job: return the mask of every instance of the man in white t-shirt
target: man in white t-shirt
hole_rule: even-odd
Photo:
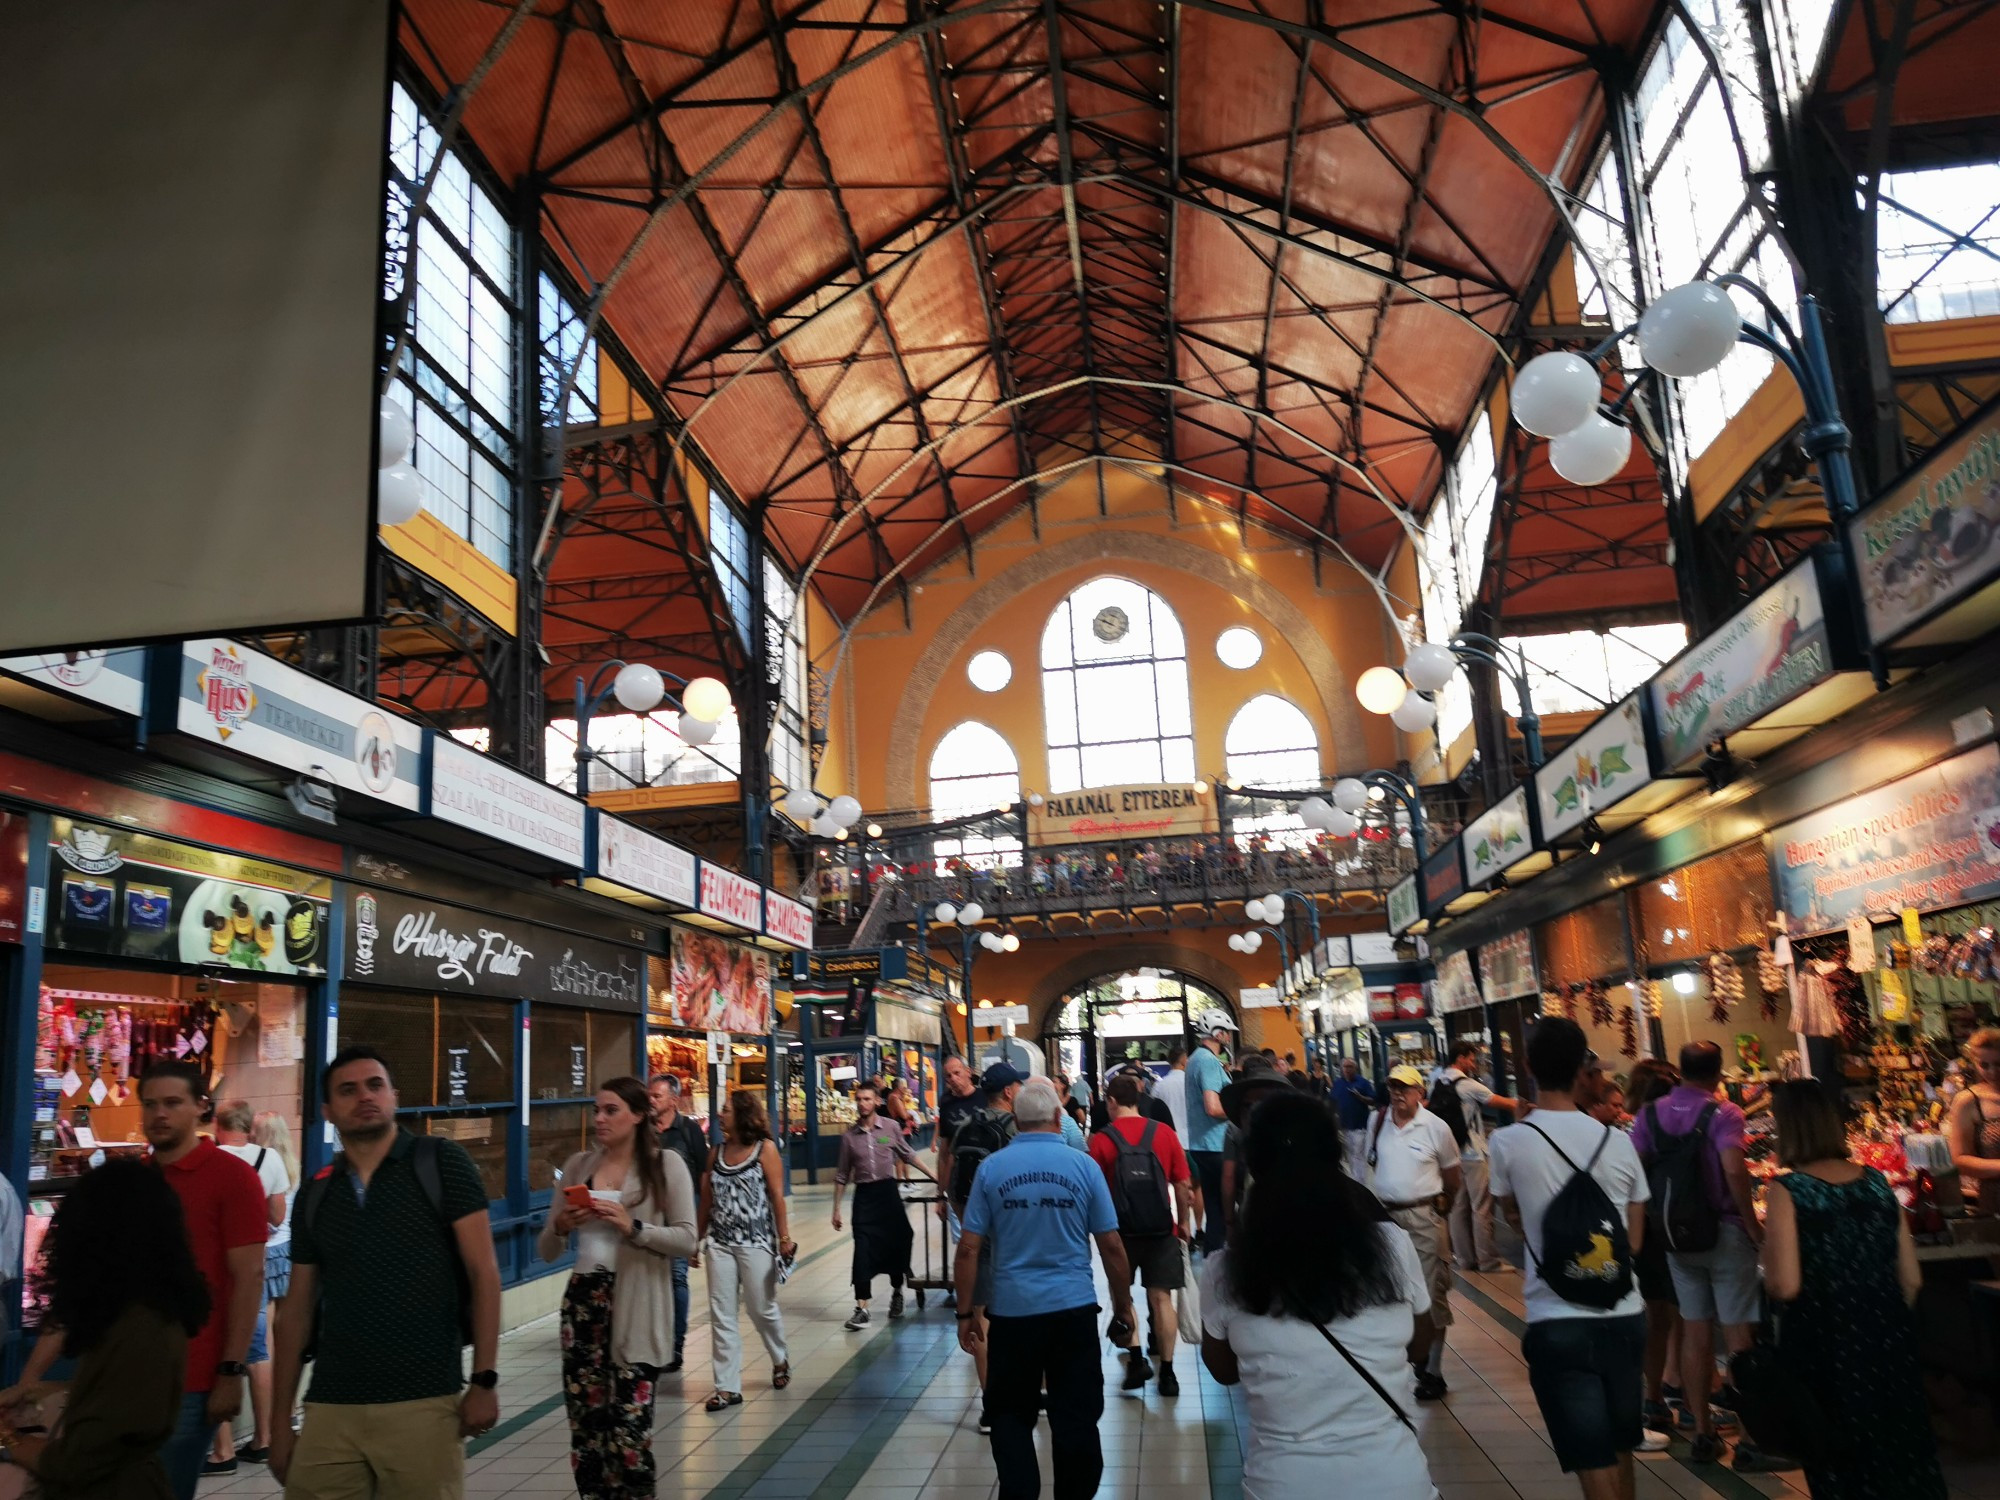
[[[1453,1255],[1460,1269],[1494,1273],[1508,1268],[1494,1245],[1492,1196],[1489,1188],[1488,1141],[1484,1112],[1487,1106],[1518,1114],[1519,1100],[1498,1094],[1478,1077],[1480,1044],[1469,1038],[1456,1041],[1450,1062],[1435,1075],[1432,1086],[1447,1082],[1456,1094],[1467,1132],[1461,1152],[1465,1189],[1453,1206],[1448,1232]]]
[[[1524,1238],[1530,1251],[1523,1293],[1528,1327],[1522,1346],[1536,1398],[1562,1469],[1577,1476],[1585,1500],[1633,1500],[1635,1481],[1632,1452],[1643,1445],[1642,1402],[1645,1331],[1644,1303],[1636,1282],[1615,1306],[1599,1310],[1566,1299],[1541,1276],[1544,1216],[1556,1197],[1585,1166],[1616,1209],[1622,1210],[1632,1251],[1640,1246],[1649,1187],[1636,1152],[1624,1133],[1601,1124],[1582,1111],[1596,1064],[1581,1027],[1565,1017],[1546,1017],[1534,1025],[1525,1048],[1528,1068],[1538,1087],[1532,1119],[1495,1137],[1491,1146],[1491,1188],[1504,1216]]]
[[[1419,1400],[1436,1400],[1448,1392],[1441,1368],[1447,1331],[1453,1319],[1448,1298],[1452,1275],[1446,1231],[1451,1203],[1459,1194],[1462,1178],[1458,1144],[1445,1122],[1425,1108],[1423,1074],[1412,1065],[1399,1065],[1388,1074],[1388,1106],[1377,1112],[1365,1133],[1367,1181],[1393,1222],[1408,1232],[1430,1293],[1429,1317],[1418,1318],[1409,1352]]]
[[[256,1113],[247,1100],[230,1098],[217,1107],[214,1123],[216,1146],[253,1166],[266,1197],[267,1211],[275,1235],[266,1245],[267,1265],[277,1229],[282,1225],[288,1242],[287,1207],[292,1188],[289,1173],[280,1154],[250,1141]],[[261,1305],[245,1363],[252,1368],[248,1383],[253,1415],[261,1420],[269,1405],[269,1375],[268,1308]],[[239,1451],[234,1445],[234,1428],[227,1420],[218,1426],[209,1457],[203,1468],[204,1475],[225,1475],[237,1472]],[[254,1432],[246,1453],[253,1461],[262,1461]]]
[[[1164,1101],[1172,1114],[1175,1132],[1185,1144],[1187,1137],[1187,1102],[1185,1080],[1187,1061],[1187,1049],[1183,1043],[1175,1042],[1170,1048],[1168,1054],[1169,1071],[1152,1081],[1151,1092],[1158,1098]]]

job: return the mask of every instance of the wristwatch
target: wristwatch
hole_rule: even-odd
[[[217,1376],[246,1377],[249,1367],[242,1361],[221,1361],[215,1368]]]
[[[469,1376],[469,1384],[475,1387],[488,1390],[496,1389],[499,1378],[497,1370],[488,1369],[474,1372]]]

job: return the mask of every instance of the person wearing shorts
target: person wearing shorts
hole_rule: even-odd
[[[1121,1221],[1120,1238],[1135,1281],[1144,1281],[1150,1318],[1152,1348],[1159,1361],[1159,1388],[1162,1396],[1178,1396],[1180,1387],[1173,1364],[1177,1327],[1173,1296],[1184,1284],[1183,1236],[1192,1241],[1194,1226],[1191,1168],[1181,1142],[1171,1126],[1150,1118],[1145,1111],[1146,1096],[1139,1078],[1121,1072],[1106,1084],[1107,1126],[1090,1138],[1089,1153],[1102,1170],[1115,1198],[1120,1146],[1136,1148],[1148,1139],[1169,1197],[1162,1217],[1169,1216],[1175,1233],[1136,1233]],[[1141,1390],[1154,1373],[1134,1327],[1126,1344],[1127,1366],[1122,1389]]]
[[[1448,1230],[1450,1206],[1462,1186],[1461,1151],[1447,1123],[1424,1107],[1425,1091],[1422,1073],[1411,1065],[1399,1065],[1388,1074],[1388,1103],[1378,1112],[1364,1134],[1365,1157],[1356,1174],[1368,1182],[1390,1219],[1409,1234],[1432,1300],[1428,1318],[1417,1320],[1409,1352],[1418,1400],[1437,1400],[1449,1391],[1441,1369],[1447,1331],[1453,1320],[1449,1299],[1452,1275]]]

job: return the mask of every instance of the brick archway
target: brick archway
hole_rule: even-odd
[[[1327,745],[1337,766],[1365,764],[1366,751],[1358,721],[1347,707],[1352,701],[1344,669],[1320,631],[1294,601],[1241,561],[1182,539],[1114,528],[1047,545],[982,584],[938,629],[905,683],[891,728],[885,772],[885,794],[889,806],[920,807],[927,802],[918,772],[924,715],[951,664],[992,616],[1022,592],[1071,570],[1098,569],[1124,561],[1148,563],[1185,573],[1233,593],[1264,618],[1296,652],[1319,691],[1321,720],[1327,727]]]
[[[1209,985],[1223,995],[1228,1008],[1241,1024],[1236,996],[1245,981],[1228,963],[1200,949],[1169,941],[1136,941],[1115,943],[1094,943],[1089,950],[1043,974],[1036,982],[1026,1001],[1030,1020],[1022,1034],[1039,1038],[1049,1009],[1075,988],[1099,976],[1140,967],[1150,967],[1179,972]]]

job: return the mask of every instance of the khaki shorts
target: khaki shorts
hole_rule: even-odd
[[[1385,1209],[1391,1220],[1409,1234],[1417,1254],[1422,1274],[1430,1290],[1432,1302],[1430,1318],[1434,1327],[1441,1330],[1450,1326],[1453,1320],[1449,1299],[1452,1280],[1452,1268],[1446,1220],[1427,1205],[1417,1207]]]
[[[396,1403],[364,1404],[305,1403],[303,1422],[284,1491],[287,1500],[463,1500],[465,1460],[459,1413],[462,1394],[456,1394]]]

